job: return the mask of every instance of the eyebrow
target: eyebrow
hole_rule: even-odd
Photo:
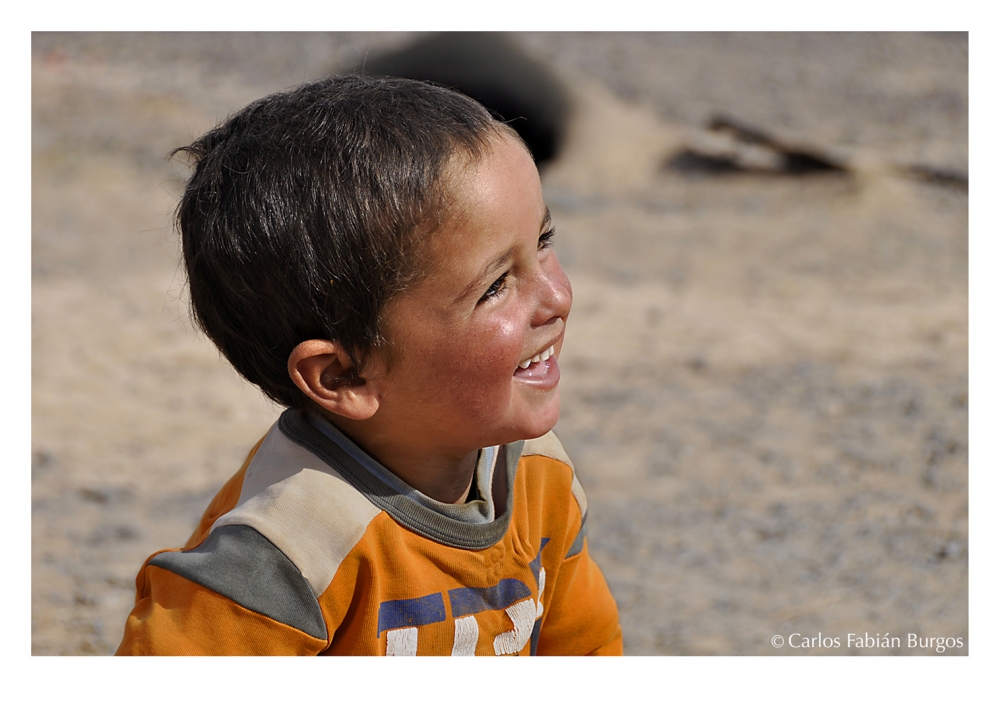
[[[502,267],[512,259],[518,245],[515,244],[491,259],[483,266],[479,273],[473,280],[458,296],[455,300],[461,300],[467,297],[474,291],[481,286],[484,281],[497,269]],[[540,234],[546,231],[551,225],[552,220],[550,211],[547,206],[539,230]]]

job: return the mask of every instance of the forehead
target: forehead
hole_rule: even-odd
[[[429,237],[427,243],[428,257],[425,272],[432,276],[437,272],[447,271],[453,274],[460,268],[469,267],[478,269],[490,255],[489,251],[498,247],[507,248],[520,236],[536,237],[547,214],[537,170],[529,153],[519,141],[506,137],[495,139],[491,148],[478,163],[460,157],[450,165],[444,177],[444,187],[447,193],[448,217]]]

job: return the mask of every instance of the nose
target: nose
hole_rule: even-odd
[[[533,326],[539,327],[550,323],[557,319],[565,321],[569,314],[572,304],[572,290],[570,282],[558,261],[555,253],[550,251],[541,264],[539,271],[538,282],[539,289],[537,305],[532,320]]]

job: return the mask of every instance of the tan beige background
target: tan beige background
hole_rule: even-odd
[[[520,34],[511,38],[567,81],[577,107],[565,153],[542,176],[557,227],[557,250],[574,284],[575,303],[563,359],[564,414],[557,428],[591,498],[590,541],[619,603],[628,654],[929,654],[906,646],[906,635],[962,637],[968,653],[968,201],[959,176],[968,169],[968,42],[965,34]],[[36,654],[107,654],[114,651],[133,598],[133,576],[149,552],[183,543],[204,506],[278,412],[233,373],[189,323],[170,216],[186,172],[163,157],[256,97],[339,69],[415,38],[409,34],[118,34],[34,34],[32,50],[32,651]],[[682,148],[720,148],[705,126],[719,112],[844,162],[847,173],[798,177],[773,173],[683,174],[663,166]],[[771,636],[821,633],[842,639],[838,649],[772,648]],[[846,635],[868,633],[900,636],[900,650],[846,649]],[[948,182],[916,178],[913,165],[959,175]]]

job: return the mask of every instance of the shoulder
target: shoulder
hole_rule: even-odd
[[[276,423],[265,437],[247,468],[237,506],[218,518],[212,528],[212,533],[237,526],[251,528],[288,559],[301,574],[317,597],[328,587],[342,561],[361,539],[372,521],[381,511],[329,464],[286,435]]]
[[[228,502],[231,509],[218,516],[206,531],[206,536],[190,549],[159,552],[148,561],[148,566],[162,569],[260,615],[326,641],[329,633],[319,602],[348,554],[360,543],[373,520],[382,512],[326,461],[287,435],[278,422],[266,433],[242,471],[242,478],[232,489],[239,495]],[[186,588],[183,581],[174,581],[174,588]]]
[[[549,460],[565,466],[568,470],[568,476],[570,480],[570,489],[575,500],[578,505],[582,516],[586,516],[587,510],[587,499],[582,486],[577,477],[574,465],[555,433],[551,431],[540,437],[525,441],[521,455],[521,461],[536,459]]]
[[[526,440],[522,451],[522,456],[541,456],[550,458],[568,465],[572,470],[573,464],[562,444],[553,431],[550,431],[542,436],[534,439]]]
[[[189,582],[220,596],[247,610],[321,640],[328,640],[327,626],[317,598],[299,569],[280,549],[252,527],[234,524],[215,529],[196,547],[182,551],[163,551],[149,559],[147,566],[159,568],[182,578],[171,586],[169,581],[160,582],[162,586],[181,593],[189,589]]]

